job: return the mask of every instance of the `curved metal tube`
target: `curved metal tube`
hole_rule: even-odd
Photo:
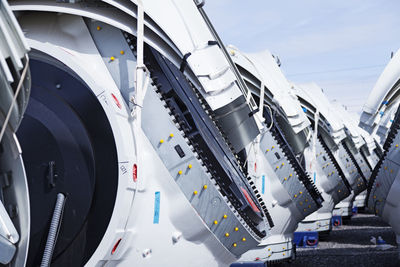
[[[41,267],[49,267],[50,265],[53,253],[57,240],[58,233],[61,225],[61,221],[65,204],[65,198],[64,194],[60,193],[58,193],[56,202],[50,227],[43,256],[41,264]]]

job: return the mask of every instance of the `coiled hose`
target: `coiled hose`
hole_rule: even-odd
[[[57,240],[58,235],[61,224],[62,217],[65,204],[65,195],[61,193],[57,193],[57,199],[53,213],[53,214],[49,231],[43,255],[41,265],[41,267],[49,267],[52,259],[52,257]]]

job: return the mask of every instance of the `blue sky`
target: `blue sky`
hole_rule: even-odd
[[[390,59],[390,52],[400,49],[400,34],[399,30],[400,20],[400,0],[373,0],[281,0],[277,1],[259,0],[206,0],[205,10],[219,33],[225,44],[232,44],[245,52],[258,52],[267,49],[280,57],[282,64],[282,70],[289,80],[300,83],[314,81],[320,85],[331,100],[335,99],[347,106],[349,111],[359,113],[369,93],[379,76]]]

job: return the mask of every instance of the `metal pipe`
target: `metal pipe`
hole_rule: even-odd
[[[58,193],[56,202],[50,227],[45,247],[41,264],[41,267],[49,267],[51,262],[52,257],[57,240],[58,235],[61,224],[61,221],[65,204],[65,198],[64,194],[60,193]]]

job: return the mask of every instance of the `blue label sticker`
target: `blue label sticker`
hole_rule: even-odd
[[[314,184],[316,180],[316,172],[314,172]]]
[[[308,112],[307,111],[307,108],[303,107],[302,108],[304,113]]]
[[[262,194],[266,193],[265,192],[265,175],[263,175],[262,178]]]
[[[156,191],[155,194],[154,212],[153,224],[157,224],[159,223],[160,209],[160,192],[158,191]]]

